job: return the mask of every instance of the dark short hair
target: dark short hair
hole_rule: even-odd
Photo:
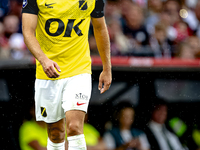
[[[118,124],[119,118],[121,113],[123,109],[127,108],[131,108],[134,112],[135,110],[134,105],[128,100],[124,100],[122,101],[121,101],[115,105],[114,106],[114,112],[113,116],[115,121],[113,121],[117,124]]]
[[[159,98],[156,98],[152,100],[151,108],[151,112],[155,112],[154,111],[159,109],[159,107],[165,105],[163,106],[168,106],[167,102],[163,99]]]
[[[115,108],[115,110],[119,111],[125,108],[130,108],[134,109],[134,105],[129,101],[128,100],[124,100],[118,103],[114,106]]]

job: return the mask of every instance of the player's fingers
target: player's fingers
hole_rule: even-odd
[[[60,75],[56,75],[58,74],[53,66],[54,65],[51,66],[46,68],[45,72],[48,77],[51,78],[55,78],[59,76]]]
[[[52,67],[50,67],[47,71],[48,75],[49,73],[49,78],[54,78],[54,70],[56,70]]]
[[[105,90],[108,90],[110,88],[110,84],[108,83],[104,85]]]
[[[44,69],[45,74],[50,78],[51,77],[50,68],[48,67]]]
[[[59,74],[54,67],[52,67],[51,72],[52,78],[56,78],[60,76]]]
[[[59,66],[58,66],[56,62],[54,62],[53,65],[52,70],[53,74],[53,78],[56,78],[60,76],[60,75],[56,70],[58,70],[60,72],[61,71]],[[56,68],[57,69],[55,69],[55,68]]]
[[[55,61],[54,66],[57,70],[57,71],[61,72],[60,68],[56,62]]]
[[[108,83],[104,83],[104,86],[101,90],[101,94],[108,90],[110,88],[110,84]]]
[[[106,90],[105,91],[104,86],[100,91],[101,94],[103,94]]]
[[[53,73],[53,77],[56,78],[60,76],[59,72],[58,74],[57,72],[54,68]]]
[[[51,76],[49,72],[47,71],[45,71],[45,73],[50,79],[51,77]]]
[[[102,88],[103,83],[102,82],[100,79],[99,82],[98,89],[101,90]]]

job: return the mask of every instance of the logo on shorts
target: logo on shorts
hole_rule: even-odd
[[[44,118],[45,117],[47,116],[46,109],[45,107],[41,107],[41,114]]]
[[[80,10],[86,10],[88,8],[87,5],[87,1],[85,0],[79,0],[79,6]]]
[[[77,94],[75,96],[76,99],[87,100],[88,100],[88,96],[81,93]]]
[[[87,103],[81,103],[77,102],[77,106],[80,106],[85,104]]]

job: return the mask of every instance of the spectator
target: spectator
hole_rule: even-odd
[[[125,17],[130,9],[131,9],[133,4],[134,4],[132,0],[120,0],[116,1],[119,3],[117,3],[118,9],[120,12],[122,18],[126,18]]]
[[[163,6],[163,10],[169,14],[170,18],[170,24],[173,26],[175,23],[180,21],[181,19],[179,13],[179,12],[181,8],[180,3],[176,0],[169,0],[165,1]]]
[[[1,21],[0,24],[0,59],[7,58],[9,57],[9,50],[6,49],[8,49],[8,45],[7,40],[4,35],[4,29],[5,31],[4,26],[4,25]]]
[[[105,18],[107,23],[109,20],[115,19],[119,19],[121,16],[120,9],[118,9],[118,4],[117,6],[118,3],[114,0],[107,0],[105,6]]]
[[[134,121],[135,111],[133,108],[132,104],[124,101],[120,103],[118,103],[118,104],[115,110],[116,110],[116,119],[118,124],[108,131],[107,130],[103,137],[106,144],[107,149],[112,150],[128,150],[132,149],[143,150],[149,150],[149,145],[148,141],[144,132],[138,129],[132,127]]]
[[[167,106],[165,102],[161,100],[159,100],[155,102],[151,113],[151,117],[150,122],[149,122],[145,131],[146,134],[151,147],[150,149],[153,150],[184,150],[184,148],[179,140],[179,139],[175,134],[171,132],[166,128],[165,124],[167,117]]]
[[[119,21],[119,20],[112,18],[114,19],[110,20],[107,24],[108,24],[108,30],[110,38],[110,40],[111,52],[112,56],[121,55],[127,55],[132,48],[133,48],[131,44],[131,42],[123,33],[121,25]]]
[[[19,21],[18,30],[17,32],[20,33],[22,33],[22,22],[21,24],[22,20],[21,16],[23,15],[21,15],[22,9],[22,4],[23,0],[9,0],[9,10],[8,15],[13,15],[17,16],[20,22]]]
[[[142,47],[140,46],[145,46],[149,44],[149,36],[147,32],[146,28],[144,24],[144,13],[142,7],[141,9],[138,5],[129,2],[128,4],[122,4],[126,6],[122,6],[123,15],[122,22],[122,26],[124,34],[131,40],[132,40],[134,44],[132,45],[137,49],[138,47],[138,49]],[[130,5],[126,8],[123,8],[128,5]]]
[[[4,28],[4,32],[3,36],[4,40],[3,39],[4,43],[2,43],[2,47],[4,48],[8,48],[9,50],[9,44],[8,42],[10,37],[13,33],[17,33],[19,24],[19,18],[18,20],[17,16],[13,15],[9,15],[5,17],[3,21]]]
[[[197,26],[195,31],[197,36],[198,36],[199,39],[200,37],[200,24],[199,26],[200,18],[200,10],[199,12],[200,8],[200,1],[197,2],[194,12],[195,10],[196,17],[198,21]]]
[[[162,0],[148,0],[148,10],[151,16],[151,14],[159,14],[162,10],[162,4],[163,6],[162,2],[163,4]]]
[[[180,17],[185,15],[186,18],[186,14],[183,15],[179,12],[183,11],[186,12],[188,11],[181,9],[181,2],[179,1],[173,0],[169,0],[164,3],[164,12],[166,12],[169,16],[170,20],[169,21],[169,25],[174,27],[175,31],[173,36],[171,36],[174,43],[172,44],[177,44],[181,42],[193,34],[193,32],[187,23],[185,21],[187,20],[182,20],[184,19]],[[169,32],[172,33],[174,32]]]
[[[199,1],[197,0],[185,0],[183,1],[182,2],[182,9],[180,11],[180,15],[183,21],[186,22],[192,31],[195,31],[196,27],[197,29],[198,24],[198,20],[196,16],[195,11],[194,12],[197,2]]]
[[[196,36],[190,36],[187,40],[187,41],[190,45],[192,49],[192,53],[194,53],[195,57],[196,58],[200,58],[200,54],[199,56],[200,52],[200,39]]]
[[[177,36],[175,40],[174,39],[175,44],[177,44],[183,41],[193,34],[192,30],[190,29],[187,23],[181,20],[181,21],[175,23],[174,25],[175,31],[176,29]]]
[[[31,55],[27,49],[24,42],[23,36],[21,33],[17,33],[19,28],[20,21],[16,15],[9,15],[4,17],[3,23],[4,24],[0,23],[1,28],[0,35],[0,44],[1,50],[0,54],[0,59],[9,59],[9,58],[18,60],[26,57]]]
[[[188,37],[185,41],[178,44],[177,52],[176,57],[183,59],[191,59],[200,58],[200,39],[196,36],[190,36],[192,37]]]
[[[27,52],[30,52],[28,51],[27,51],[26,44],[25,46],[23,35],[20,33],[15,33],[11,35],[9,39],[9,45],[11,50],[10,52],[10,56],[12,59],[16,59],[17,60],[22,59],[28,56],[28,54],[31,54]]]
[[[1,45],[2,49],[8,50],[10,49],[9,46],[9,41],[8,43],[10,36],[14,33],[16,33],[18,29],[19,21],[17,17],[13,15],[9,15],[5,17],[3,21],[3,26],[4,30],[2,31],[4,31],[1,37],[2,38],[1,41]]]
[[[9,39],[12,34],[17,32],[19,23],[19,21],[17,17],[13,15],[9,15],[5,17],[4,16],[3,24],[0,25],[2,27],[0,36],[0,40],[1,54],[0,59],[5,58],[3,59],[8,59],[10,56],[10,50]]]
[[[175,56],[178,58],[183,59],[194,59],[195,57],[193,53],[192,54],[192,49],[190,45],[186,42],[182,42],[178,44],[177,48],[177,52]]]
[[[160,0],[148,0],[148,8],[145,20],[145,24],[147,28],[148,33],[151,34],[152,34],[153,29],[155,25],[156,24],[158,23],[160,19],[160,15],[162,11],[163,6],[163,2]]]
[[[134,2],[142,8],[146,8],[147,6],[148,1],[147,3],[148,0],[133,0],[133,2]]]
[[[166,26],[164,24],[160,23],[159,23],[155,25],[155,32],[150,39],[150,45],[152,49],[154,52],[154,57],[159,58],[170,58],[172,57],[172,53],[170,44],[168,38],[167,39]]]
[[[177,38],[177,32],[176,30],[171,23],[171,20],[170,15],[167,11],[163,10],[160,15],[160,22],[165,25],[167,37],[169,40],[171,44],[169,45],[172,45],[174,40]]]

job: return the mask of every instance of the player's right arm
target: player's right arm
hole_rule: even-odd
[[[60,73],[60,69],[56,62],[53,61],[48,58],[41,49],[40,45],[35,36],[35,32],[37,25],[38,16],[36,14],[28,13],[22,13],[22,28],[24,39],[24,41],[27,47],[36,59],[40,62],[43,67],[43,69],[46,74],[49,78],[55,78],[59,77],[59,75],[55,69],[56,68]]]
[[[103,70],[100,75],[99,79],[99,83],[98,87],[100,91],[100,93],[103,93],[108,90],[111,84],[112,78],[111,66],[110,51],[110,42],[107,27],[105,22],[104,11],[104,5],[105,1],[103,0],[96,0],[95,7],[92,13],[91,14],[91,18],[93,27],[94,35],[96,40],[97,46],[102,62],[103,66]]]

